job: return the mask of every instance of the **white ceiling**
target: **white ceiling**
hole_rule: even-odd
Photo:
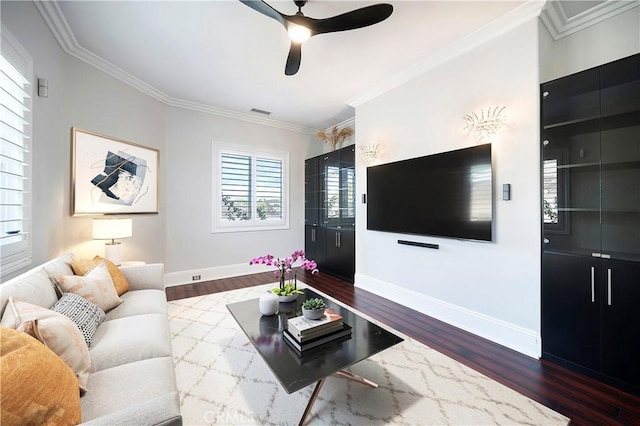
[[[295,76],[284,76],[284,70],[289,44],[285,30],[279,23],[234,0],[201,1],[78,1],[38,2],[38,7],[60,41],[64,39],[74,54],[137,86],[158,94],[158,98],[211,107],[217,111],[242,115],[251,120],[252,108],[270,111],[269,119],[310,130],[325,128],[351,119],[355,113],[346,101],[356,98],[371,87],[398,74],[522,5],[526,0],[420,1],[416,0],[392,1],[394,12],[385,22],[361,29],[315,36],[303,44],[301,69]],[[302,10],[306,16],[321,18],[339,14],[377,2],[366,1],[310,0]],[[291,0],[270,0],[269,4],[284,14],[294,14],[297,9]],[[602,2],[578,1],[566,8],[568,18]]]

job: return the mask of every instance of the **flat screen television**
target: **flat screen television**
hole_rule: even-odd
[[[477,146],[374,166],[367,169],[367,230],[485,241],[492,241],[492,178],[491,143]]]

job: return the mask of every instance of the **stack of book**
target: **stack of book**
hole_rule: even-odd
[[[284,340],[300,353],[338,339],[349,337],[351,334],[351,327],[342,322],[343,317],[330,309],[325,309],[325,314],[321,319],[315,320],[311,320],[307,319],[302,316],[295,317],[288,320],[288,327],[283,333]]]

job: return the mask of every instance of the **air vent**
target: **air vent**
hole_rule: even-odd
[[[252,108],[251,111],[252,112],[261,114],[265,115],[269,115],[272,113],[269,111],[267,111],[255,108]]]

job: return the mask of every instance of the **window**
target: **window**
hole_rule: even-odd
[[[266,229],[288,229],[288,187],[287,182],[288,154],[251,151],[245,147],[213,143],[213,175],[212,232],[230,232]]]
[[[31,259],[30,215],[31,211],[30,200],[30,155],[29,146],[31,131],[31,98],[32,88],[30,78],[32,74],[32,59],[6,29],[2,27],[2,37],[0,61],[0,274],[5,275],[30,265]]]

